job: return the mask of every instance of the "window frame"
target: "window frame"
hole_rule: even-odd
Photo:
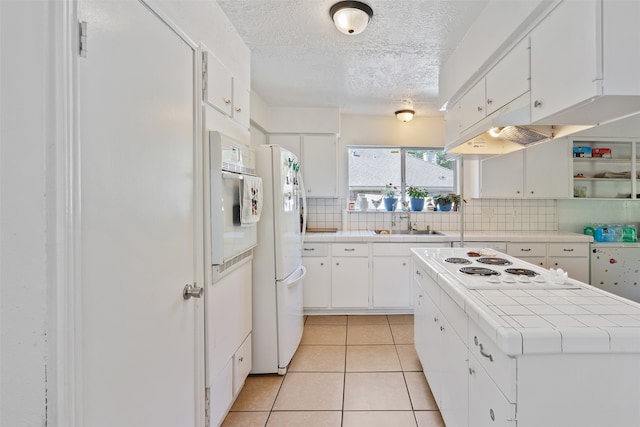
[[[400,192],[398,199],[402,201],[406,201],[409,199],[406,192],[409,184],[406,181],[406,157],[408,152],[415,151],[444,151],[444,147],[405,146],[369,145],[350,145],[346,146],[348,154],[353,149],[380,149],[399,150],[401,155],[400,166],[401,182],[399,186]],[[452,193],[459,193],[459,178],[460,164],[458,156],[453,158],[449,159],[453,164],[453,178]],[[347,196],[348,200],[351,200],[351,187],[349,184],[349,165],[347,162]],[[397,209],[401,209],[401,203],[398,203]]]

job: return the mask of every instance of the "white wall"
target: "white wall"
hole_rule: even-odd
[[[270,107],[268,111],[268,131],[271,133],[307,133],[336,134],[340,132],[340,114],[338,108],[300,108],[278,107]]]
[[[0,246],[0,426],[41,426],[46,424],[47,374],[46,369],[48,356],[47,303],[48,294],[47,281],[47,244],[51,242],[47,233],[47,205],[54,203],[47,191],[47,170],[54,166],[50,161],[48,148],[54,141],[49,112],[51,101],[50,83],[53,72],[47,54],[50,50],[50,3],[45,1],[0,1],[0,69],[2,73],[0,87]]]
[[[393,114],[386,116],[343,115],[341,117],[340,135],[342,143],[346,145],[373,145],[396,146],[444,147],[445,126],[443,117],[425,117],[415,116],[412,121],[406,123],[398,121]]]

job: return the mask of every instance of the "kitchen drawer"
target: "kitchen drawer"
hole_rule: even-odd
[[[589,257],[589,244],[585,243],[549,243],[549,251],[548,253],[550,257]]]
[[[475,322],[470,321],[468,326],[469,330],[469,336],[468,343],[469,353],[475,356],[480,363],[510,402],[516,402],[516,362],[515,358],[509,358],[507,355],[500,351],[494,341],[485,334]]]
[[[513,427],[516,413],[516,404],[509,401],[492,380],[479,361],[474,355],[470,355],[468,364],[469,380],[468,384],[469,392],[468,391],[469,401],[468,409],[469,417],[469,427],[483,427],[487,426],[496,427]]]
[[[252,367],[252,348],[251,344],[252,340],[251,333],[248,336],[235,354],[233,360],[233,395],[235,396],[241,389]]]
[[[466,341],[468,333],[468,316],[460,306],[445,292],[441,292],[440,297],[440,310],[442,314],[447,320],[462,340]]]
[[[329,256],[329,244],[305,243],[304,242],[302,256],[305,257],[310,257],[315,256],[320,257]]]
[[[436,306],[440,306],[440,295],[441,291],[439,286],[427,273],[424,269],[419,268],[414,266],[415,267],[414,274],[414,280],[416,280],[429,297],[435,304]]]
[[[546,257],[546,243],[513,243],[509,242],[507,245],[507,254],[520,258],[523,257]]]
[[[332,256],[345,256],[364,257],[368,257],[368,244],[361,244],[363,243],[355,244],[337,243],[332,245]]]
[[[416,243],[410,244],[388,243],[376,243],[372,245],[373,247],[373,256],[411,256],[411,248],[416,247]]]

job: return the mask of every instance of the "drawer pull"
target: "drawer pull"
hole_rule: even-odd
[[[315,248],[304,248],[304,251],[315,251]]]
[[[572,252],[575,250],[572,248],[568,248],[570,249],[564,248],[563,247],[563,251],[566,252]]]
[[[530,252],[531,250],[531,248],[521,248],[521,251],[524,252]]]
[[[495,421],[495,415],[493,409],[490,409],[490,417],[492,421]]]
[[[479,347],[481,355],[487,358],[492,362],[493,362],[493,358],[491,354],[485,352],[482,344],[479,344]]]
[[[354,252],[355,250],[355,248],[345,248],[344,251],[347,252]]]

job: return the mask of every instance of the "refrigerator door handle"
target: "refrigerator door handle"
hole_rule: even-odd
[[[301,241],[303,245],[305,237],[307,225],[307,211],[306,194],[306,190],[304,186],[304,183],[301,172],[298,178],[299,178],[300,188],[302,196],[302,220]]]
[[[283,284],[288,288],[292,287],[301,281],[306,277],[307,271],[305,267],[301,265],[300,268],[300,274],[295,277],[291,277],[285,280]]]

